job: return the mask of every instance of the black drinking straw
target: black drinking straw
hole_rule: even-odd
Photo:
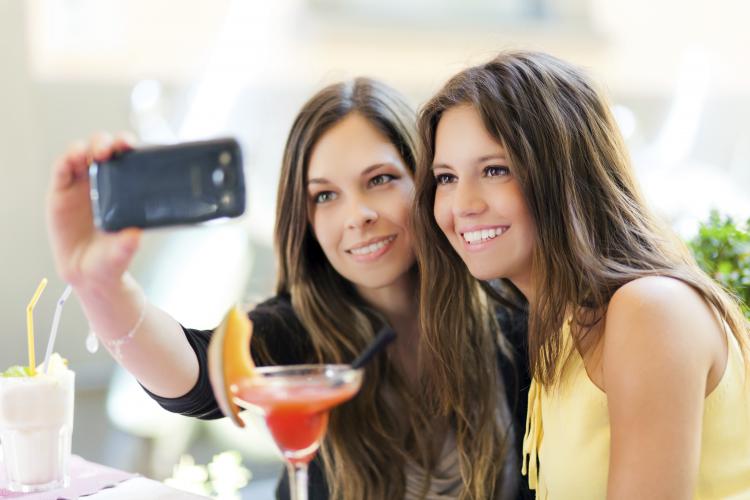
[[[373,358],[377,354],[381,351],[391,342],[396,338],[396,332],[387,326],[384,326],[369,345],[365,349],[351,364],[352,368],[357,369],[361,368]]]

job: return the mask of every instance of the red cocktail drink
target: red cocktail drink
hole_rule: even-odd
[[[267,425],[277,444],[288,461],[293,462],[309,462],[314,455],[326,431],[328,419],[328,410],[353,397],[359,389],[359,384],[351,383],[343,383],[337,387],[322,384],[311,379],[298,381],[299,385],[289,385],[281,387],[277,384],[264,383],[262,379],[258,381],[246,380],[238,384],[236,402],[243,407],[250,405],[260,408],[263,412]]]
[[[362,370],[354,369],[348,365],[294,365],[257,368],[252,377],[243,379],[231,387],[235,403],[244,408],[259,408],[263,413],[268,427],[289,466],[293,494],[292,499],[303,500],[307,498],[307,465],[314,456],[326,431],[330,409],[350,399],[358,392],[362,382]]]

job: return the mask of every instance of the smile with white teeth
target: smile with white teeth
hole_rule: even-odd
[[[485,229],[473,231],[462,233],[462,236],[467,243],[471,245],[485,242],[495,238],[500,235],[504,233],[507,229],[507,227],[497,227],[495,228]]]
[[[362,247],[350,249],[349,252],[354,255],[367,255],[375,252],[381,249],[387,245],[394,240],[396,236],[394,235],[384,239],[378,242]]]

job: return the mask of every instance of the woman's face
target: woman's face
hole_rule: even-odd
[[[377,289],[393,284],[410,270],[415,260],[408,223],[414,192],[413,179],[394,145],[361,114],[351,113],[325,133],[313,148],[308,164],[307,185],[312,229],[324,253],[335,270],[358,287]]]
[[[519,184],[503,147],[487,131],[478,112],[470,104],[451,108],[444,112],[436,130],[433,170],[437,183],[434,210],[435,219],[455,250],[475,277],[484,280],[507,277],[528,296],[535,228]]]

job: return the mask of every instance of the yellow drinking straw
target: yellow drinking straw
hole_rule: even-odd
[[[35,367],[36,365],[35,360],[34,339],[33,316],[33,310],[40,296],[47,284],[48,280],[44,277],[39,284],[33,296],[26,309],[27,321],[27,335],[28,347],[29,369],[30,375],[33,376],[36,374]]]

